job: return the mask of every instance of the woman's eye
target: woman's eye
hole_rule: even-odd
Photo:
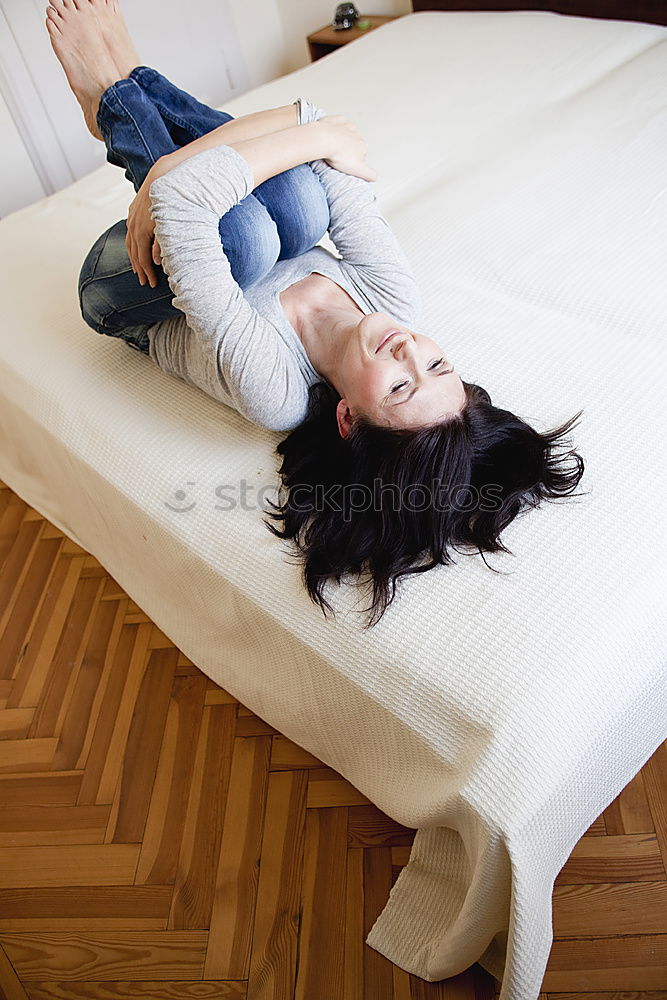
[[[430,370],[434,368],[443,363],[444,363],[445,359],[441,358],[436,361],[430,366]]]
[[[392,393],[399,391],[400,389],[405,387],[409,383],[405,382],[402,382],[392,387],[391,392]]]

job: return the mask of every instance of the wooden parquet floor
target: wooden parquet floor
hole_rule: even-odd
[[[454,978],[430,985],[396,967],[363,942],[409,854],[414,832],[393,822],[344,779],[253,714],[199,671],[140,610],[98,563],[5,486],[0,495],[0,997],[11,1000],[247,998],[253,1000],[494,1000],[499,984],[477,964]],[[541,995],[556,1000],[667,999],[667,744],[662,746],[580,840],[554,885],[554,943]]]

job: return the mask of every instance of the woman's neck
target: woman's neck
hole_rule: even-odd
[[[340,392],[337,380],[340,360],[352,335],[365,315],[347,292],[329,278],[314,273],[297,282],[280,294],[281,305],[286,316],[298,335],[315,370]]]

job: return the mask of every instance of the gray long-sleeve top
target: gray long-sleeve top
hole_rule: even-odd
[[[411,267],[386,220],[380,214],[371,182],[337,171],[320,158],[309,162],[324,188],[330,211],[329,235],[341,258],[319,245],[297,257],[278,261],[268,274],[244,292],[233,277],[218,231],[219,218],[252,191],[254,179],[247,161],[232,147],[224,145],[194,155],[151,183],[150,194],[155,230],[162,252],[162,263],[175,297],[172,303],[185,314],[149,327],[150,356],[162,370],[185,380],[232,407],[256,425],[275,431],[288,431],[299,425],[307,415],[309,385],[326,379],[315,370],[298,335],[281,308],[279,294],[290,285],[315,272],[331,278],[350,295],[364,313],[379,311],[414,329],[420,317],[421,299]],[[298,124],[313,121],[327,114],[306,100],[297,98]]]

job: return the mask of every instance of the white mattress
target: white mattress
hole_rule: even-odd
[[[525,514],[502,536],[515,555],[488,556],[496,575],[476,555],[401,582],[397,599],[375,630],[363,632],[365,593],[348,584],[327,589],[339,618],[327,622],[306,596],[291,550],[268,533],[258,509],[225,510],[215,488],[229,484],[277,485],[275,447],[282,435],[264,432],[198,390],[162,373],[148,358],[88,329],[78,314],[76,279],[83,256],[100,231],[124,215],[133,192],[119,169],[106,165],[79,183],[0,222],[2,303],[0,474],[15,491],[98,559],[149,615],[202,670],[272,725],[342,774],[391,817],[417,831],[412,853],[366,943],[426,981],[452,976],[478,960],[503,981],[501,1000],[535,1000],[550,950],[552,883],[578,839],[667,736],[665,693],[667,646],[665,586],[667,314],[667,30],[655,26],[530,13],[420,13],[396,21],[325,59],[236,99],[226,107],[234,116],[307,96],[322,108],[350,116],[368,137],[379,199],[420,277],[425,301],[424,331],[442,343],[465,378],[485,386],[494,400],[545,431],[585,408],[575,441],[587,464],[579,498]]]

